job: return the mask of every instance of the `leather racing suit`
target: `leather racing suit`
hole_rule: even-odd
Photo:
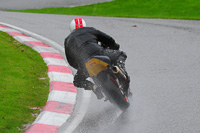
[[[78,70],[74,78],[74,82],[73,82],[76,87],[84,88],[86,90],[92,90],[94,85],[91,81],[86,80],[89,76],[85,70],[84,63],[85,65],[84,60],[85,61],[92,56],[97,55],[104,55],[108,56],[113,64],[117,65],[121,65],[125,71],[125,68],[124,63],[127,57],[127,56],[124,52],[119,50],[119,46],[112,37],[92,27],[82,27],[71,32],[71,33],[65,40],[64,44],[66,57],[70,65],[74,68]],[[99,45],[98,42],[102,42],[103,46]],[[128,81],[128,85],[130,81],[128,74],[126,73],[129,80]],[[109,49],[105,48],[109,47]]]

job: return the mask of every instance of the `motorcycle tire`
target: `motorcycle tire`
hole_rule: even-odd
[[[107,94],[108,95],[110,95],[107,97],[111,97],[112,101],[114,101],[115,104],[122,110],[126,110],[130,105],[129,101],[127,96],[121,92],[117,85],[115,80],[114,75],[110,74],[106,71],[101,72],[98,76],[98,79]]]

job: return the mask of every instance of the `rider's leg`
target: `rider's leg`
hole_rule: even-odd
[[[116,64],[125,75],[127,80],[126,81],[126,89],[125,89],[128,95],[130,95],[128,94],[132,95],[132,93],[130,89],[130,78],[126,70],[125,65],[125,61],[127,57],[125,53],[123,53],[125,52],[121,53],[116,61],[115,66]]]
[[[126,89],[124,89],[128,91],[126,92],[130,94],[131,93],[129,85],[130,85],[130,78],[126,70],[125,65],[125,61],[127,57],[126,53],[122,51],[118,50],[106,49],[105,52],[106,55],[110,58],[112,63],[120,68],[120,69],[125,75],[127,79],[126,82]]]
[[[121,51],[121,53],[118,57],[115,63],[115,65],[116,65],[123,71],[127,78],[127,82],[129,85],[130,81],[130,78],[126,70],[125,65],[125,61],[127,57],[126,53],[125,53]]]
[[[104,97],[101,91],[101,88],[96,87],[96,85],[92,83],[93,82],[87,80],[88,76],[85,74],[80,70],[75,74],[74,79],[74,81],[73,82],[76,87],[83,88],[86,90],[91,90],[96,94],[97,98],[98,99],[102,99]]]

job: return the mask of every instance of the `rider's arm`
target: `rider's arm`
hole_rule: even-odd
[[[100,41],[101,42],[111,49],[118,50],[119,48],[119,44],[116,43],[114,39],[110,36],[106,34],[105,33],[98,30],[95,30],[95,34],[97,37],[99,42]]]
[[[75,61],[74,58],[71,57],[71,54],[67,47],[67,39],[66,37],[64,44],[65,48],[65,52],[66,56],[68,62],[73,68],[78,69],[78,65]]]

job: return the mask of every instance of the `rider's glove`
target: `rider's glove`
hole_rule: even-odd
[[[116,44],[116,50],[119,50],[120,45],[117,43]]]
[[[120,45],[116,43],[114,47],[112,48],[115,50],[119,50],[120,46]]]

